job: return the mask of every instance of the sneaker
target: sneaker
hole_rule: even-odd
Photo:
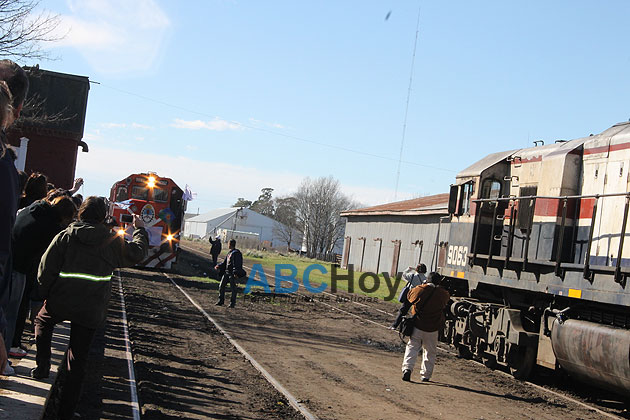
[[[38,366],[34,368],[30,371],[30,376],[35,379],[44,379],[49,377],[50,370],[49,366],[48,368],[45,368]]]
[[[21,358],[27,355],[27,351],[23,349],[20,347],[11,347],[9,352],[9,356],[12,357],[17,358]]]
[[[422,377],[421,380],[423,382],[428,382],[431,380],[428,378]]]
[[[3,375],[8,376],[13,376],[15,375],[15,371],[13,367],[11,366],[9,362],[7,362],[7,363],[4,370]]]
[[[224,302],[220,300],[216,302],[215,305],[216,306],[223,306]]]
[[[411,370],[407,369],[403,371],[402,381],[410,381],[411,374]]]

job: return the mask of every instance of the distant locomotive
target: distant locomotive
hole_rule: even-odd
[[[183,191],[171,178],[163,178],[154,173],[149,172],[142,174],[133,174],[113,185],[110,194],[110,200],[113,204],[113,214],[119,226],[118,230],[120,234],[131,235],[132,229],[133,214],[138,215],[143,221],[149,236],[149,256],[138,266],[170,269],[176,262],[179,249],[179,240],[186,206],[186,202],[183,198]]]
[[[449,242],[441,245],[440,273],[447,277],[455,298],[442,335],[444,340],[456,346],[462,355],[483,360],[486,364],[507,366],[516,378],[526,378],[536,364],[552,369],[560,367],[575,377],[626,395],[630,395],[630,291],[626,281],[630,273],[630,244],[624,246],[630,202],[630,123],[620,123],[597,135],[535,147],[492,154],[460,172],[450,190],[449,211],[451,218]]]

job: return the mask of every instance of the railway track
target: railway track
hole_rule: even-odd
[[[340,301],[335,305],[313,298],[316,295],[311,293],[307,294],[295,292],[290,294],[303,298],[310,299],[317,304],[321,304],[333,310],[382,328],[389,329],[389,324],[382,321],[384,314],[391,318],[393,314],[367,304],[350,300],[348,301]],[[544,385],[540,385],[530,381],[523,381],[521,382],[539,391],[574,404],[578,405],[594,412],[606,418],[621,420],[630,418],[630,414],[622,416],[606,411],[599,407],[589,403],[550,389]],[[379,320],[370,319],[363,314],[359,314],[351,311],[348,307],[356,307],[363,308],[376,313],[375,315]],[[209,257],[201,251],[184,245],[179,245],[185,250],[205,259]],[[442,352],[457,356],[456,352],[440,344],[437,349]],[[511,374],[496,369],[495,372],[508,378],[513,379]],[[273,279],[275,284],[275,277],[272,273],[264,272],[267,277]],[[469,362],[479,365],[483,365],[482,363],[474,360],[469,360]],[[338,296],[327,292],[322,293],[335,298]],[[243,265],[251,271],[251,266]],[[274,288],[274,284],[269,284],[270,288]],[[347,306],[342,310],[341,305]]]

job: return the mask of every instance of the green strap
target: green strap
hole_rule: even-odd
[[[110,275],[102,276],[96,276],[88,274],[82,273],[72,273],[60,272],[58,277],[65,278],[74,278],[92,281],[99,282],[106,281],[110,281],[112,276],[110,273]]]

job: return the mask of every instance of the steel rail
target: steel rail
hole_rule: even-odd
[[[526,380],[518,382],[528,385],[542,392],[547,393],[570,402],[597,413],[615,420],[625,420],[625,418],[602,410],[561,393],[548,389],[542,386]],[[338,308],[332,305],[313,299],[314,302],[322,304],[340,312],[387,329],[391,328],[387,325],[381,324],[361,316]],[[437,349],[444,353],[459,357],[458,353],[451,350],[450,347],[446,349],[442,347],[438,346]],[[513,380],[517,380],[511,374],[498,370],[493,370],[491,371],[502,375]],[[203,257],[207,258],[207,256],[200,251],[187,247],[181,247]],[[487,367],[481,362],[471,359],[466,359],[470,362]],[[304,297],[309,297],[294,292],[293,294]],[[271,274],[265,274],[268,276],[275,279],[275,277]],[[373,309],[377,308],[369,307]]]
[[[289,401],[289,404],[308,420],[319,420],[307,407],[302,404],[281,384],[248,353],[225,329],[202,308],[184,289],[180,287],[168,273],[163,273],[178,290],[204,315],[253,366],[261,373],[263,377]]]

